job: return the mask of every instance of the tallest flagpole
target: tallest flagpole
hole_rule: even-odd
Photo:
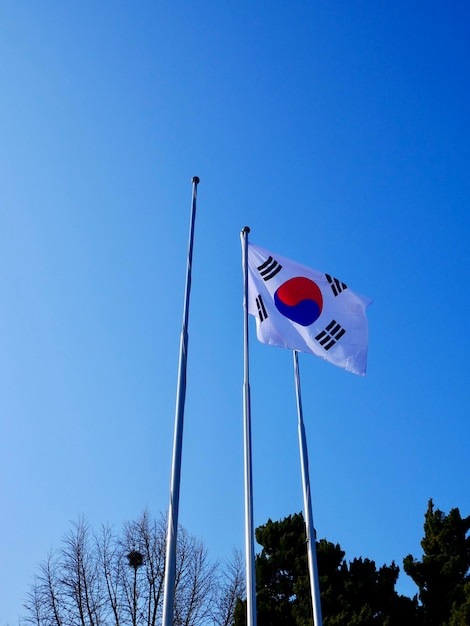
[[[179,502],[181,467],[183,429],[186,388],[186,379],[188,340],[188,333],[189,305],[191,285],[192,261],[194,230],[196,211],[197,186],[200,181],[196,175],[192,180],[192,199],[187,264],[185,293],[182,329],[180,343],[179,363],[175,417],[173,455],[168,518],[164,588],[163,613],[162,626],[172,626],[174,602],[176,564],[176,546],[178,526]]]

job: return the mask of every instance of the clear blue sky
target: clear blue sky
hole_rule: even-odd
[[[156,515],[168,507],[178,350],[181,326],[192,175],[200,176],[190,317],[188,380],[179,522],[205,541],[213,558],[228,556],[233,546],[243,547],[242,282],[239,231],[249,224],[252,242],[342,279],[356,291],[372,298],[368,373],[364,380],[311,356],[300,355],[304,411],[308,437],[314,513],[318,536],[340,543],[349,558],[366,556],[381,564],[419,554],[424,511],[430,496],[444,512],[455,506],[469,515],[470,423],[468,414],[470,177],[469,4],[462,1],[261,2],[233,1],[52,2],[3,0],[0,4],[0,447],[0,625],[15,623],[38,563],[82,514],[96,528],[106,521],[118,528],[147,508]],[[251,361],[255,525],[302,510],[302,499],[291,353],[257,343],[251,319]],[[417,589],[405,579],[398,588],[409,594]]]

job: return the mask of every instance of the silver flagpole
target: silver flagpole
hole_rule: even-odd
[[[179,362],[175,418],[174,437],[169,509],[168,518],[164,588],[163,613],[162,626],[172,626],[174,602],[176,562],[176,548],[178,524],[183,428],[186,387],[186,377],[188,342],[188,326],[192,263],[194,231],[196,208],[197,186],[200,180],[196,175],[192,180],[192,199],[186,277],[185,294],[182,329],[180,343]]]
[[[322,621],[319,584],[316,550],[315,535],[312,510],[307,447],[306,437],[304,424],[301,398],[299,369],[298,362],[298,353],[294,349],[293,353],[294,365],[294,372],[296,392],[298,415],[298,429],[302,476],[304,504],[308,559],[311,592],[314,622],[315,626],[322,626]]]
[[[244,406],[244,465],[245,487],[245,533],[246,567],[247,611],[247,626],[256,626],[256,592],[253,511],[252,480],[252,458],[251,435],[251,410],[249,376],[248,314],[248,239],[249,227],[244,227],[241,233],[244,285],[243,305],[244,309],[244,382],[243,386]]]

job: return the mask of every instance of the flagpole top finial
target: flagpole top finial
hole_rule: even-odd
[[[247,226],[246,226],[242,229],[242,233],[246,233],[246,234],[250,233],[250,228]]]
[[[198,176],[194,176],[192,179],[192,182],[197,185],[198,183],[199,185],[200,180]]]

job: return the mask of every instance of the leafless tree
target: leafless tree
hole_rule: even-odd
[[[121,626],[120,612],[120,597],[121,593],[120,586],[122,559],[122,548],[118,539],[110,528],[103,526],[101,530],[101,534],[96,543],[96,553],[97,559],[100,565],[104,588],[103,595],[104,595],[103,602],[107,609],[107,618],[106,625]]]
[[[162,614],[166,530],[166,518],[153,519],[146,511],[137,521],[127,523],[118,535],[110,527],[103,527],[98,534],[93,534],[84,520],[78,521],[64,538],[60,550],[51,553],[40,566],[25,605],[25,615],[21,623],[30,626],[161,626]],[[175,590],[174,626],[231,626],[237,594],[242,596],[244,590],[240,554],[222,568],[219,563],[211,561],[203,543],[180,527],[178,536]]]
[[[233,625],[235,607],[238,599],[245,598],[245,582],[244,563],[241,551],[234,548],[231,560],[226,561],[221,571],[218,589],[218,594],[216,610],[213,616],[214,623],[218,626],[229,626]]]
[[[176,580],[175,595],[174,626],[193,626],[210,623],[210,619],[216,599],[217,575],[218,563],[210,564],[207,551],[202,542],[192,537],[182,528],[178,535]]]
[[[102,571],[97,556],[97,542],[95,537],[91,536],[88,526],[83,519],[73,525],[73,529],[65,536],[60,554],[60,577],[59,586],[67,614],[66,624],[76,624],[80,626],[100,626],[105,623],[104,618],[104,598],[102,580]]]

